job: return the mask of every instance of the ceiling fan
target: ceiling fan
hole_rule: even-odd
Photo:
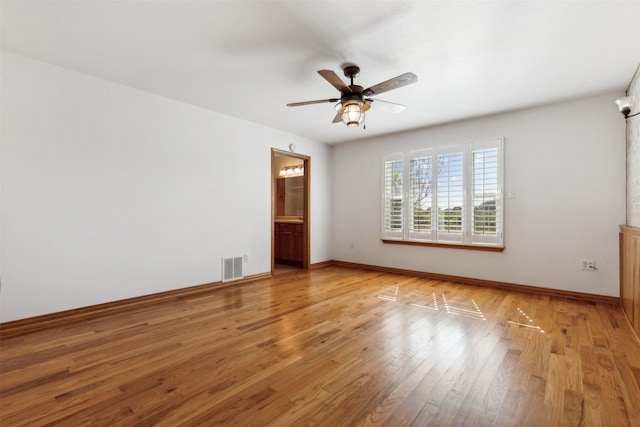
[[[336,98],[292,103],[286,105],[291,107],[322,103],[329,103],[338,102],[335,106],[337,113],[332,123],[344,122],[348,127],[357,127],[364,122],[365,112],[373,105],[379,106],[384,110],[391,112],[398,113],[404,110],[405,105],[374,99],[369,97],[417,82],[417,77],[414,73],[408,72],[365,89],[361,86],[355,85],[353,81],[360,73],[360,68],[352,64],[345,64],[342,69],[346,77],[350,79],[350,85],[345,84],[335,72],[330,70],[318,70],[319,74],[337,89],[341,94],[340,98]]]

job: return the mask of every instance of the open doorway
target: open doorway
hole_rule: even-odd
[[[309,268],[310,258],[309,207],[310,157],[294,153],[272,149],[271,173],[272,177],[272,243],[271,270],[272,274],[276,274]]]

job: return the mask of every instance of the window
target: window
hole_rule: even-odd
[[[403,221],[402,167],[402,155],[396,156],[389,156],[385,162],[384,173],[384,190],[385,198],[384,227],[387,232],[387,236],[398,238],[402,237]]]
[[[448,244],[495,246],[501,247],[503,243],[502,232],[503,215],[502,202],[502,155],[503,139],[495,139],[384,156],[383,203],[383,223],[382,238],[401,241],[442,243]]]

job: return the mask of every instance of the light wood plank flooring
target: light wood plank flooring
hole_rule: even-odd
[[[1,347],[0,420],[1,426],[209,426],[223,424],[238,426],[338,426],[361,425],[402,426],[640,426],[640,345],[618,306],[592,303],[339,267],[329,267],[240,284],[199,295],[107,316],[89,322],[36,332],[4,340]]]

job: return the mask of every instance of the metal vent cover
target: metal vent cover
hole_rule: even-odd
[[[236,280],[243,278],[243,257],[234,257],[232,258],[222,258],[222,282],[226,282]]]

